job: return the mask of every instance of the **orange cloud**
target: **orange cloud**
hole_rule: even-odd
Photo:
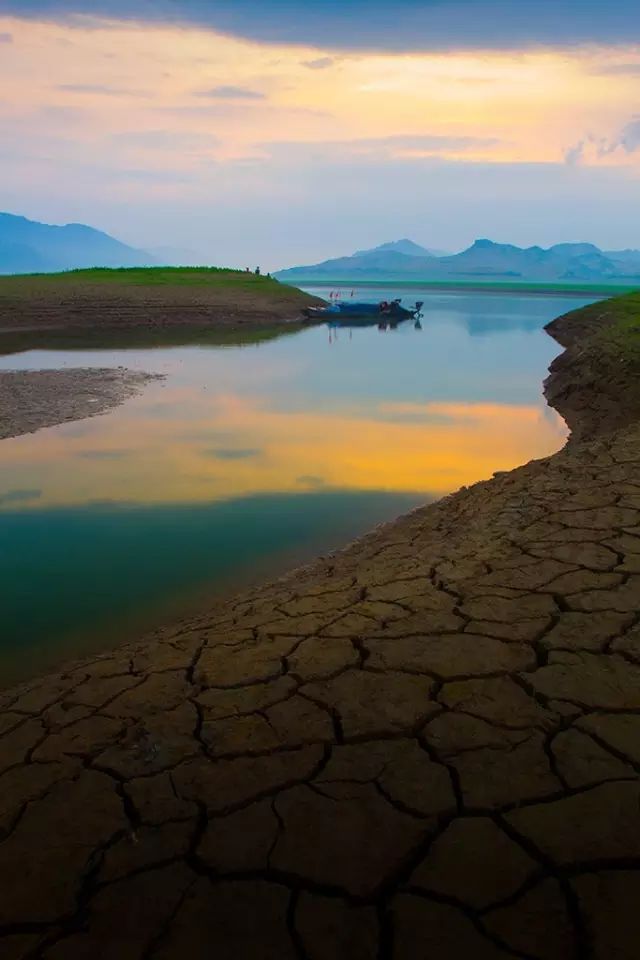
[[[19,129],[39,130],[81,142],[89,154],[102,158],[106,148],[115,167],[138,162],[151,169],[196,170],[199,164],[254,155],[261,145],[286,140],[314,143],[399,136],[443,138],[441,149],[434,144],[430,153],[503,162],[556,162],[591,129],[606,137],[620,129],[636,109],[640,75],[631,69],[638,64],[636,48],[514,51],[394,54],[358,53],[332,57],[332,51],[305,46],[262,44],[198,29],[113,22],[67,25],[0,17],[0,35],[12,36],[13,43],[4,45],[0,65],[0,82],[3,92],[2,121],[16,121]],[[127,132],[150,135],[169,129],[175,137],[174,148],[156,152],[112,139]],[[181,137],[211,137],[211,145],[181,150]],[[473,138],[476,147],[460,146],[464,138]],[[615,62],[625,64],[625,72],[614,70]]]

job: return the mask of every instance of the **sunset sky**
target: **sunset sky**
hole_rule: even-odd
[[[586,239],[609,249],[640,245],[640,12],[626,0],[606,9],[591,2],[412,2],[249,2],[109,2],[0,0],[0,209],[51,222],[85,221],[135,245],[192,250],[209,262],[272,268],[318,260],[403,236],[443,249],[458,250],[480,235],[524,245]]]

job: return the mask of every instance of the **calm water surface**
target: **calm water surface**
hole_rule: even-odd
[[[542,401],[541,382],[558,346],[541,330],[547,321],[586,302],[575,297],[427,293],[422,331],[407,323],[393,331],[308,329],[259,343],[94,349],[32,349],[0,357],[0,369],[123,366],[167,375],[112,413],[0,442],[0,582],[1,586],[0,685],[41,671],[67,658],[95,650],[202,605],[206,600],[326,551],[411,507],[561,447],[566,426]],[[372,294],[377,300],[397,294],[392,288]]]

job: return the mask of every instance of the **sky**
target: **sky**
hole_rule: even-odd
[[[140,0],[0,0],[0,209],[52,223],[85,222],[144,249],[168,248],[205,262],[271,269],[316,261],[405,236],[431,247],[455,251],[482,237],[524,245],[589,240],[608,250],[640,245],[640,5],[624,0],[608,6],[588,0],[395,0],[318,0],[305,4],[291,0]]]

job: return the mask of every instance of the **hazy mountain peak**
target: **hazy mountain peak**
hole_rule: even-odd
[[[549,248],[549,251],[557,254],[569,254],[575,256],[594,254],[601,254],[602,252],[598,247],[591,243],[585,242],[565,242],[556,244]]]
[[[614,260],[617,260],[624,263],[631,262],[635,263],[636,262],[640,263],[640,249],[627,248],[626,249],[614,251],[604,251],[604,256]]]
[[[502,243],[491,240],[487,238],[477,238],[468,250],[462,252],[483,251],[511,251],[521,249],[511,244]]]
[[[7,213],[0,213],[0,274],[59,271],[87,267],[127,267],[152,265],[155,261],[148,253],[128,246],[107,234],[85,224],[75,223],[57,226],[30,220],[24,217]]]
[[[591,243],[561,243],[547,249],[537,246],[524,248],[482,237],[460,253],[446,256],[429,256],[426,250],[408,240],[392,241],[369,251],[361,251],[353,256],[329,260],[322,263],[281,271],[275,276],[296,283],[315,278],[335,281],[392,280],[467,282],[535,281],[542,282],[574,281],[589,282],[628,282],[640,277],[640,256],[631,251],[613,255],[604,253]]]
[[[358,257],[381,253],[400,253],[406,256],[421,257],[431,257],[435,255],[433,252],[409,239],[405,238],[399,240],[387,242],[373,248],[365,250],[358,251],[352,255]]]

